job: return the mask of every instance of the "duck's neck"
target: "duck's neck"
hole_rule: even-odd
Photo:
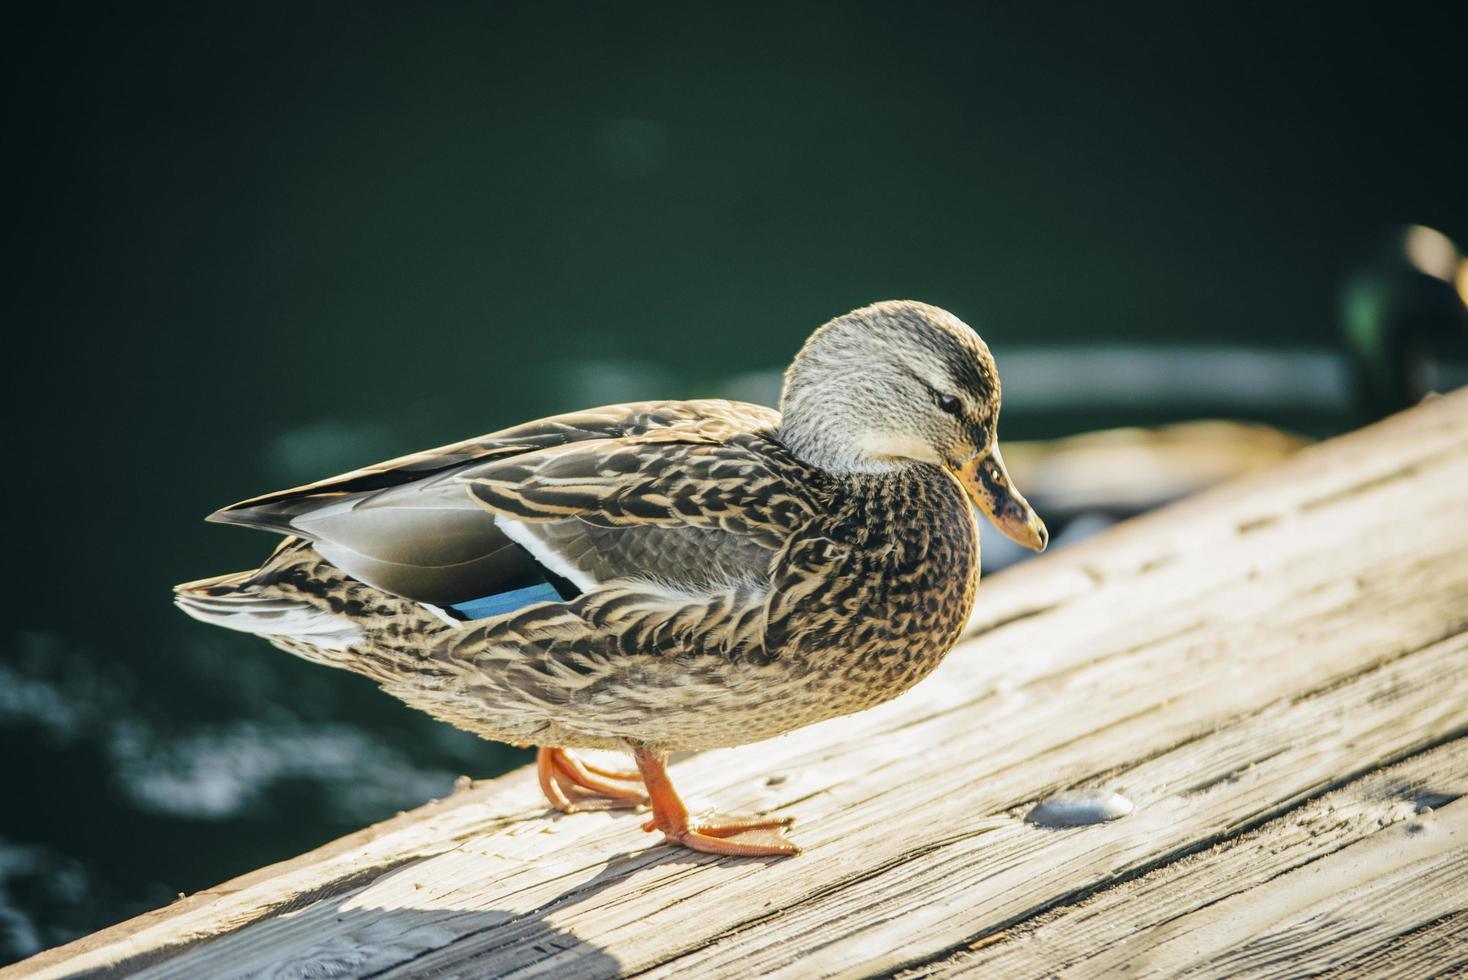
[[[822,342],[828,332],[824,329],[813,336],[788,369],[780,401],[781,419],[779,438],[800,460],[833,474],[874,474],[898,472],[921,462],[938,462],[931,448],[909,434],[916,428],[902,415],[892,396],[893,384],[842,347]]]
[[[896,472],[910,466],[910,461],[896,457],[874,454],[866,448],[869,441],[853,434],[831,429],[805,427],[782,422],[778,432],[779,439],[792,453],[804,462],[816,468],[832,474],[874,474]]]
[[[778,432],[781,442],[804,462],[832,474],[877,474],[898,472],[925,462],[938,463],[938,459],[929,446],[907,434],[854,421],[871,413],[860,415],[842,411],[843,405],[830,405],[825,412],[811,412],[805,399],[785,397],[782,401],[782,419]]]

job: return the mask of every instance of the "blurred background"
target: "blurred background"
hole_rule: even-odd
[[[600,6],[487,3],[38,5],[11,13],[6,33],[8,205],[9,609],[0,657],[0,963],[73,938],[448,793],[456,775],[492,776],[526,760],[401,707],[362,678],[301,663],[256,639],[191,622],[170,605],[172,583],[255,565],[273,545],[268,535],[201,523],[219,505],[553,412],[620,400],[717,395],[774,401],[781,369],[814,326],[867,301],[910,296],[952,309],[990,341],[1005,381],[1004,435],[1016,478],[1065,543],[1198,486],[1277,459],[1305,441],[1352,428],[1465,380],[1468,194],[1464,16],[1460,5],[1348,4],[1247,12],[1204,5],[961,5]],[[984,555],[991,570],[1010,558],[997,545]]]

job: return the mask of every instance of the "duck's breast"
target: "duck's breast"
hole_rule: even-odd
[[[972,508],[955,479],[938,467],[921,466],[878,479],[863,480],[846,489],[825,518],[813,524],[789,550],[771,605],[771,656],[788,656],[839,679],[840,696],[865,706],[894,697],[931,672],[957,640],[971,612],[979,571],[978,533]]]

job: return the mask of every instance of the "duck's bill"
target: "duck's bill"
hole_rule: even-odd
[[[1044,524],[1025,499],[1013,486],[997,446],[960,465],[950,467],[974,503],[1002,533],[1019,544],[1036,551],[1043,551],[1048,541],[1048,533]]]

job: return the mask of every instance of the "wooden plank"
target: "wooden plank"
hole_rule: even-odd
[[[1328,977],[1374,977],[1381,976],[1442,978],[1462,975],[1468,971],[1463,952],[1463,937],[1468,934],[1468,912],[1460,909],[1422,928],[1394,938],[1377,949],[1342,968],[1333,969],[1320,975]]]
[[[790,861],[721,860],[654,846],[630,814],[547,818],[526,773],[513,775],[13,967],[3,977],[138,970],[152,976],[694,973],[698,975],[875,973],[945,959],[951,951],[1268,823],[1344,782],[1468,731],[1468,561],[1468,393],[1440,399],[1366,431],[1306,451],[1277,469],[1200,497],[984,583],[971,635],[930,680],[897,702],[761,745],[701,756],[674,767],[688,796],[729,809],[780,809],[797,813],[805,857]],[[1112,824],[1059,832],[1030,826],[1019,819],[1033,801],[1070,785],[1117,788],[1138,803],[1136,814]]]
[[[1256,971],[1313,973],[1335,968],[1391,965],[1398,975],[1433,973],[1468,965],[1468,930],[1462,929],[1468,861],[1468,738],[1462,738],[1355,781],[1236,838],[1001,932],[980,937],[968,949],[909,973],[908,977],[1093,975],[1122,971],[1138,977],[1152,971],[1175,975],[1190,970],[1237,976]],[[1441,926],[1456,920],[1459,929],[1448,934]]]
[[[1022,823],[1022,807],[988,835],[950,843],[923,862],[900,861],[847,886],[838,897],[782,909],[778,930],[720,938],[653,971],[653,975],[737,976],[747,970],[761,975],[840,974],[856,963],[862,972],[888,972],[912,961],[914,949],[939,950],[966,943],[1032,915],[1058,900],[1176,859],[1195,848],[1283,811],[1293,802],[1351,773],[1361,753],[1370,759],[1388,758],[1419,745],[1412,726],[1425,719],[1427,732],[1468,730],[1468,704],[1460,700],[1446,715],[1439,705],[1442,672],[1468,658],[1468,636],[1461,636],[1304,701],[1255,714],[1226,729],[1104,778],[1138,803],[1136,815],[1116,823],[1070,831],[1041,831]]]
[[[1468,804],[1458,802],[1435,814],[1387,829],[1336,854],[1193,915],[1159,932],[1157,945],[1139,954],[1121,950],[1122,961],[1149,971],[1199,971],[1223,977],[1287,971],[1306,973],[1350,965],[1357,957],[1387,941],[1463,909],[1468,887]],[[1448,947],[1459,964],[1468,962],[1468,937],[1460,936]]]

